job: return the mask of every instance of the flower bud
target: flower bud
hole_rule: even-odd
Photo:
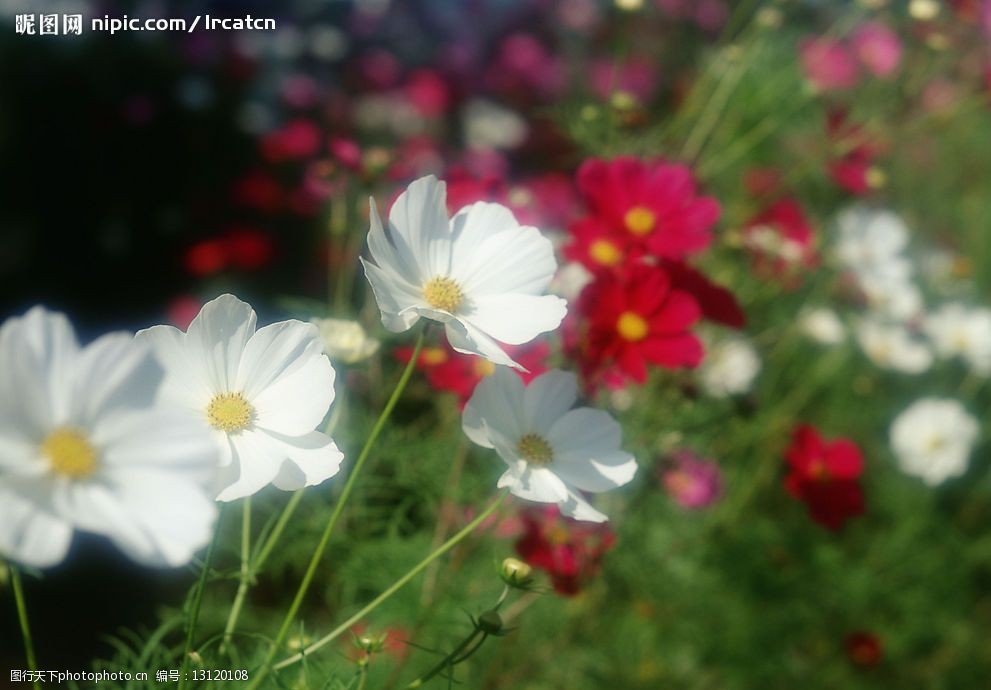
[[[387,636],[385,632],[380,635],[376,635],[365,633],[355,638],[355,643],[358,648],[368,654],[380,652],[384,647]]]
[[[517,558],[509,557],[502,562],[499,573],[502,580],[508,585],[515,588],[522,588],[527,586],[533,579],[533,570],[531,566]]]
[[[478,627],[484,632],[491,635],[497,635],[503,630],[503,623],[502,618],[498,612],[494,610],[490,610],[482,613],[478,620]]]

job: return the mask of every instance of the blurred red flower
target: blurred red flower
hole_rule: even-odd
[[[764,278],[782,279],[789,284],[801,279],[802,269],[814,267],[818,260],[814,244],[815,237],[813,229],[799,203],[793,198],[783,198],[770,205],[748,221],[743,230],[743,243],[752,255],[756,272]]]
[[[585,582],[599,572],[604,555],[611,549],[615,542],[615,537],[607,523],[596,523],[582,522],[563,517],[555,505],[536,508],[527,508],[520,512],[525,531],[516,543],[516,550],[519,556],[531,566],[547,572],[555,591],[566,596],[572,596],[578,593]]]
[[[459,407],[463,407],[472,394],[476,386],[482,379],[495,371],[495,364],[481,357],[456,352],[445,340],[442,345],[422,347],[416,366],[423,371],[428,382],[435,390],[455,393],[459,399]],[[544,341],[538,340],[524,345],[503,345],[507,352],[528,371],[518,373],[526,384],[534,378],[547,370],[545,363],[550,351],[549,345]],[[401,347],[394,350],[396,359],[404,363],[408,362],[413,352],[412,347]]]
[[[880,639],[872,633],[864,631],[857,631],[850,634],[845,638],[844,645],[850,660],[858,666],[868,667],[876,666],[883,659],[883,645]]]
[[[583,290],[576,303],[577,327],[572,327],[566,335],[566,346],[578,361],[587,385],[593,388],[602,383],[613,389],[621,387],[630,379],[640,384],[646,381],[648,363],[668,368],[695,367],[701,362],[703,355],[702,343],[689,329],[702,317],[702,311],[696,299],[689,293],[675,287],[669,274],[663,267],[645,264],[635,264],[618,271],[601,274]]]
[[[827,442],[811,425],[800,425],[794,431],[791,445],[785,452],[785,458],[791,470],[784,480],[785,489],[795,497],[805,502],[813,520],[833,531],[840,529],[848,518],[858,516],[864,512],[864,499],[858,480],[863,471],[863,459],[859,449],[852,441],[842,438]]]
[[[698,196],[696,182],[688,166],[660,161],[646,162],[630,157],[620,157],[608,161],[595,158],[586,160],[579,169],[577,175],[578,188],[597,226],[603,230],[603,234],[634,257],[649,255],[661,258],[679,259],[706,249],[712,241],[711,229],[720,216],[720,206],[714,198]]]

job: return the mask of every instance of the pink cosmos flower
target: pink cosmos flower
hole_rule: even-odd
[[[880,22],[868,22],[856,29],[852,34],[850,40],[850,45],[853,52],[862,65],[873,75],[880,78],[887,78],[893,75],[900,65],[902,54],[902,42],[895,32]]]
[[[824,91],[843,90],[852,88],[858,84],[860,77],[860,69],[856,59],[849,49],[841,41],[825,38],[806,38],[799,45],[799,56],[805,76],[818,90]]]
[[[701,509],[709,506],[718,501],[722,494],[723,485],[721,473],[716,463],[701,457],[690,449],[679,449],[673,452],[661,472],[661,481],[664,488],[671,498],[679,505],[688,509]]]

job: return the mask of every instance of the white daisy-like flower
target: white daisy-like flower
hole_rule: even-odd
[[[955,302],[942,305],[938,310],[926,316],[924,323],[925,332],[932,342],[937,355],[944,358],[959,357],[963,360],[976,372],[983,375],[991,374],[991,309],[980,307],[970,307],[964,304]]]
[[[569,301],[575,301],[583,290],[593,279],[593,275],[581,264],[577,262],[568,262],[558,270],[551,283],[549,290],[553,293],[559,295]]]
[[[81,348],[66,317],[36,306],[23,316],[10,319],[0,327],[0,557],[39,567],[53,566],[65,558],[75,529],[105,536],[132,559],[149,566],[184,566],[209,539],[217,512],[207,487],[217,464],[217,451],[208,433],[182,412],[157,403],[156,395],[164,373],[149,348],[125,333],[108,334]]]
[[[526,500],[557,504],[563,514],[579,520],[601,522],[608,518],[589,504],[579,492],[602,492],[627,484],[633,477],[638,467],[632,455],[621,450],[621,427],[607,412],[586,407],[572,408],[577,400],[577,381],[573,374],[558,370],[547,371],[525,387],[519,376],[504,367],[478,384],[463,413],[463,430],[476,445],[495,450],[509,467],[498,482],[498,487],[509,487],[513,494]]]
[[[227,293],[204,305],[185,333],[171,326],[158,326],[139,332],[137,337],[150,343],[167,371],[161,397],[185,408],[202,426],[212,429],[214,441],[220,452],[219,492],[217,500],[228,501],[252,495],[270,483],[284,491],[320,484],[337,473],[343,457],[331,437],[317,430],[333,402],[335,374],[315,325],[294,320],[275,323],[256,330],[256,314],[250,305]]]
[[[730,337],[707,346],[704,360],[698,372],[699,381],[704,391],[713,397],[724,398],[749,392],[761,367],[761,360],[752,344],[742,337]]]
[[[836,312],[831,309],[822,307],[803,310],[799,317],[799,326],[802,332],[814,341],[824,345],[834,345],[842,343],[846,338],[846,327]]]
[[[924,304],[921,291],[915,283],[908,279],[886,277],[882,274],[863,274],[858,277],[860,287],[867,301],[867,305],[871,312],[879,317],[902,322],[909,321],[923,312]]]
[[[886,323],[872,318],[864,318],[856,324],[856,338],[867,357],[879,367],[910,374],[919,374],[929,369],[933,362],[933,354],[927,346],[912,336],[908,330],[899,324]]]
[[[901,468],[905,473],[919,477],[929,485],[936,485],[951,477],[962,475],[968,467],[970,453],[979,435],[979,424],[956,399],[924,398],[915,402],[898,416],[893,423],[890,432],[890,444]]]
[[[908,278],[912,271],[910,262],[902,256],[909,242],[909,232],[903,220],[892,211],[873,209],[860,204],[843,210],[837,218],[839,237],[835,247],[836,256],[845,267],[857,273],[882,273],[888,276]]]
[[[379,341],[370,337],[360,323],[350,320],[330,318],[315,318],[310,320],[317,328],[323,343],[325,352],[331,359],[349,364],[353,364],[368,359],[377,351],[380,345]]]
[[[408,331],[422,316],[443,323],[451,346],[459,352],[483,356],[494,363],[521,368],[498,343],[519,345],[558,327],[566,313],[566,301],[545,293],[557,267],[551,242],[534,227],[519,226],[510,210],[498,204],[479,202],[462,209],[450,220],[446,213],[446,186],[431,175],[414,181],[392,206],[386,231],[372,202],[370,231],[367,239],[372,260],[361,259],[378,304],[385,327],[394,332]]]

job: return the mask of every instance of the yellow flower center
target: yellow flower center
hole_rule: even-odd
[[[613,266],[618,264],[622,259],[622,254],[619,248],[613,243],[607,240],[599,239],[592,242],[589,249],[589,254],[594,261],[605,266]]]
[[[41,450],[48,460],[52,471],[58,474],[74,479],[84,478],[93,474],[97,468],[97,452],[80,431],[69,428],[61,428],[51,433],[42,443]]]
[[[435,277],[425,284],[423,288],[423,296],[430,306],[436,309],[453,313],[462,303],[464,296],[458,284],[448,277]]]
[[[207,407],[206,413],[209,423],[214,428],[229,433],[235,433],[243,430],[249,426],[254,416],[254,410],[241,393],[227,393],[214,396]]]
[[[517,445],[517,450],[520,454],[528,463],[539,466],[545,466],[551,463],[553,459],[553,450],[548,442],[541,436],[535,433],[526,433],[519,441]]]
[[[447,354],[442,348],[434,347],[426,347],[421,352],[420,359],[424,366],[434,366],[444,363],[447,359]]]
[[[628,211],[624,217],[624,223],[627,230],[635,235],[644,235],[650,232],[654,229],[656,221],[656,216],[653,211],[643,206],[636,206]]]
[[[648,325],[644,318],[632,311],[628,311],[621,314],[616,324],[617,332],[626,340],[635,342],[644,339],[647,335],[649,330]]]
[[[477,375],[484,377],[492,375],[496,369],[496,365],[490,361],[479,357],[475,359],[474,368]]]

